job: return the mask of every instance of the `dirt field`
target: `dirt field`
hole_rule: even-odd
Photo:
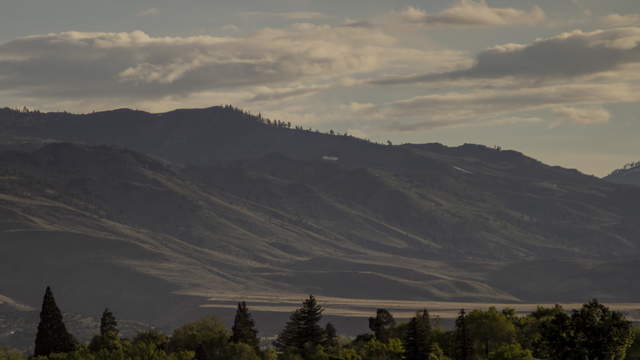
[[[519,314],[526,314],[535,310],[538,306],[551,307],[553,303],[530,304],[516,303],[449,302],[437,301],[414,301],[392,300],[355,299],[317,296],[318,300],[325,309],[324,314],[339,317],[371,317],[377,308],[385,308],[392,312],[395,318],[404,319],[412,317],[416,311],[427,308],[432,316],[437,316],[443,319],[454,319],[462,308],[468,311],[475,309],[486,309],[493,306],[499,309],[512,308]],[[297,308],[306,295],[294,295],[286,296],[275,294],[254,295],[242,294],[224,294],[208,297],[209,301],[204,307],[211,308],[235,308],[238,301],[246,301],[253,311],[270,312],[291,312]],[[640,303],[607,303],[606,305],[615,310],[623,312],[627,317],[634,321],[640,321]],[[583,305],[579,303],[563,303],[562,306],[566,309],[577,309]]]

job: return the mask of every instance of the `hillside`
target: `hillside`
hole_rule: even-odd
[[[621,184],[640,185],[640,162],[629,164],[622,168],[614,171],[603,179],[615,183]]]
[[[617,185],[571,170],[548,166],[517,152],[470,145],[450,148],[438,144],[387,146],[358,139],[268,124],[264,120],[230,108],[215,108],[154,114],[123,110],[83,115],[34,113],[0,110],[3,149],[0,153],[0,272],[12,275],[0,278],[1,294],[36,308],[45,284],[52,284],[61,300],[78,313],[97,314],[106,306],[117,309],[122,318],[150,321],[168,326],[198,313],[207,296],[226,294],[240,298],[255,294],[274,294],[274,298],[308,293],[347,298],[521,302],[526,301],[579,301],[596,296],[607,301],[635,301],[640,295],[630,265],[640,253],[640,188]]]

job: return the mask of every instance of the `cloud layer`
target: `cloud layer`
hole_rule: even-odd
[[[469,68],[452,72],[388,78],[377,81],[376,84],[399,84],[464,79],[493,79],[509,77],[543,80],[584,76],[615,70],[627,64],[640,63],[640,27],[628,27],[588,32],[578,30],[539,40],[527,45],[519,44],[507,44],[491,48],[478,54],[474,65]]]
[[[395,63],[438,62],[441,55],[445,63],[457,56],[455,52],[443,52],[435,55],[419,50],[397,47],[395,39],[378,30],[355,27],[305,24],[297,24],[281,29],[266,29],[242,38],[204,36],[182,37],[153,37],[141,31],[125,33],[97,33],[67,32],[25,37],[0,45],[0,88],[18,95],[49,98],[93,98],[110,97],[149,99],[164,96],[183,96],[202,91],[219,91],[257,86],[291,87],[293,83],[370,72]]]
[[[541,22],[545,19],[545,13],[541,8],[536,6],[528,11],[512,8],[493,8],[488,5],[485,0],[459,0],[454,6],[437,13],[429,13],[421,9],[414,7],[409,7],[399,13],[401,17],[405,22],[430,26],[500,26],[522,24],[533,24]]]

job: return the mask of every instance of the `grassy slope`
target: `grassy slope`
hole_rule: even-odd
[[[470,145],[454,148],[432,145],[382,146],[351,138],[267,126],[246,115],[226,109],[207,109],[156,115],[126,110],[86,115],[0,113],[0,125],[5,133],[23,137],[115,144],[169,159],[173,164],[126,150],[61,144],[48,146],[32,154],[6,152],[0,155],[0,168],[7,169],[0,184],[2,246],[12,254],[2,269],[28,282],[41,284],[62,278],[74,280],[62,294],[76,306],[86,302],[79,296],[103,288],[104,302],[141,303],[130,311],[145,310],[148,318],[189,316],[161,309],[193,306],[198,302],[167,294],[178,291],[203,295],[265,293],[294,294],[311,292],[331,296],[426,300],[431,299],[504,301],[582,299],[607,291],[613,299],[624,300],[638,296],[639,288],[615,289],[608,285],[607,276],[575,277],[572,264],[596,273],[613,275],[624,272],[626,258],[638,253],[639,218],[635,209],[640,193],[565,169],[549,167],[518,153]],[[5,285],[22,294],[17,299],[31,303],[40,296],[15,283]],[[318,160],[324,154],[340,156],[336,164]],[[162,298],[157,309],[146,309],[143,302]],[[558,287],[546,287],[550,278],[558,279]],[[66,261],[43,261],[51,254]],[[69,275],[82,269],[82,275]]]

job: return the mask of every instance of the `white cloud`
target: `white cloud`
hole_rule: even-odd
[[[523,24],[533,24],[541,22],[545,19],[545,12],[539,7],[535,6],[528,11],[514,8],[493,8],[488,5],[485,0],[459,0],[451,7],[437,13],[429,13],[419,8],[413,7],[409,7],[399,13],[400,16],[405,22],[430,26],[499,26]]]
[[[617,14],[611,14],[601,18],[601,23],[607,26],[613,27],[630,26],[640,26],[640,14],[623,14],[625,15]]]
[[[552,110],[554,113],[561,117],[562,120],[567,120],[574,123],[587,125],[592,124],[597,124],[608,123],[611,118],[611,114],[601,106],[587,106],[585,107],[560,107]]]

